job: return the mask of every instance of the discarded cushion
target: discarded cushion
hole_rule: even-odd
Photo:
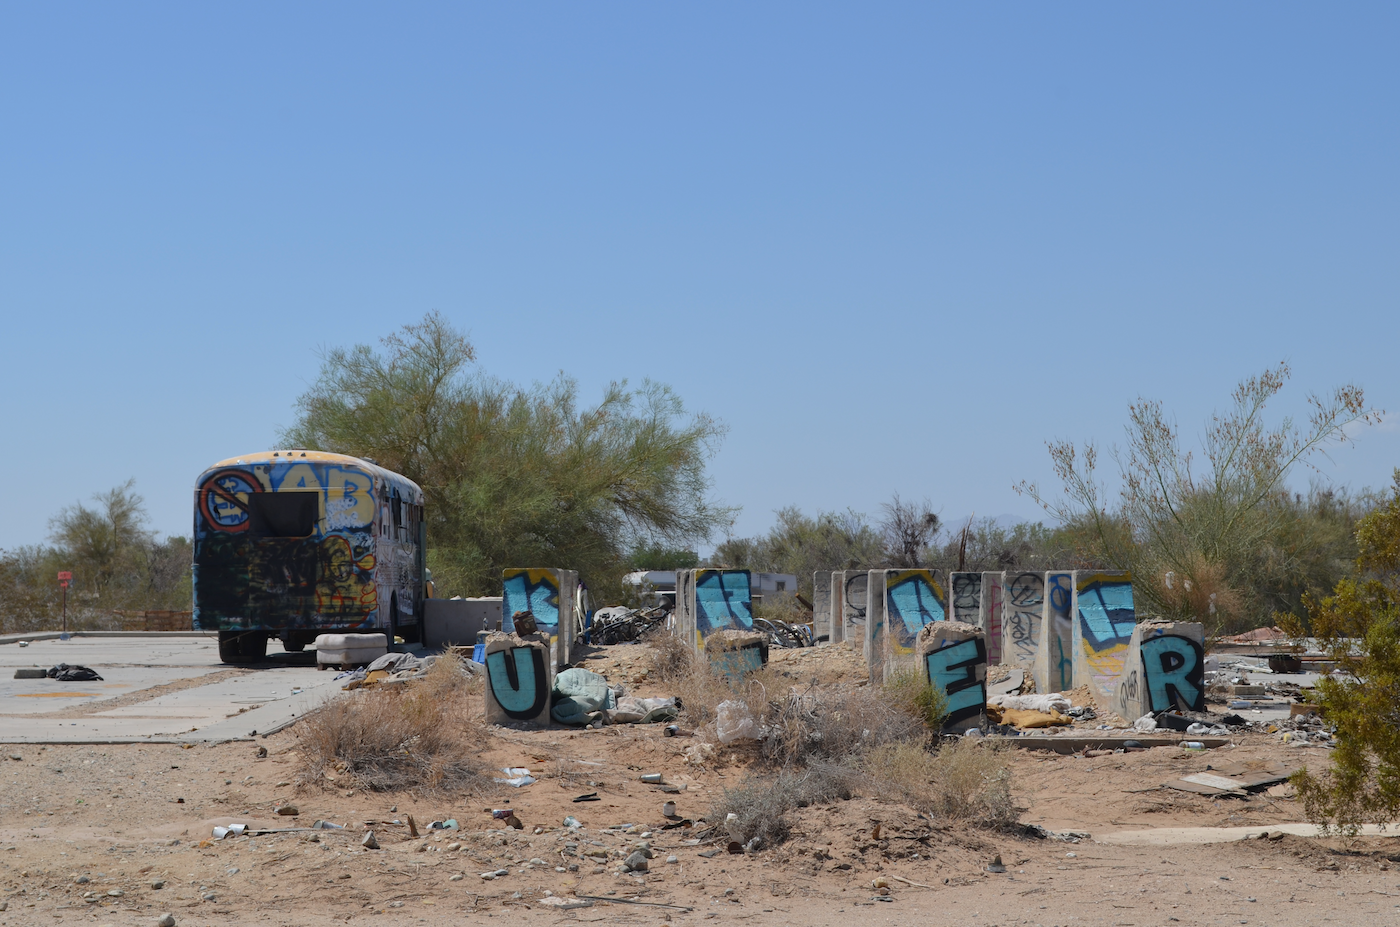
[[[987,711],[989,719],[996,723],[1009,724],[1019,729],[1031,729],[1071,725],[1074,719],[1061,715],[1058,711],[1044,712],[1031,710],[1002,708],[989,705]]]
[[[387,653],[387,640],[382,633],[330,633],[317,636],[314,645],[317,655],[317,664],[367,664]]]
[[[1025,710],[1046,713],[1068,711],[1072,706],[1070,699],[1060,694],[1034,694],[1032,695],[994,695],[987,700],[988,705],[1006,709]]]
[[[562,724],[583,726],[589,723],[593,713],[614,708],[616,704],[614,694],[603,676],[581,668],[571,668],[556,674],[552,686],[553,704],[551,714],[554,720]]]
[[[391,652],[377,658],[368,665],[367,672],[372,672],[380,670],[385,670],[392,673],[406,670],[410,671],[418,669],[422,662],[414,654],[403,652]]]
[[[616,708],[606,711],[608,721],[615,724],[628,723],[653,723],[674,721],[679,713],[675,698],[642,698],[629,696],[616,699]]]

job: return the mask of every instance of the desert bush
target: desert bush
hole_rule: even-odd
[[[440,657],[424,677],[408,683],[377,686],[330,702],[303,718],[296,727],[302,761],[301,782],[322,787],[333,781],[337,788],[348,784],[372,791],[413,790],[432,793],[472,793],[486,783],[477,752],[484,736],[480,711],[483,698],[480,680],[468,676],[460,660],[450,655]]]
[[[896,708],[917,719],[931,731],[940,732],[947,717],[947,698],[914,668],[901,668],[892,674],[884,684],[884,697]]]
[[[790,835],[790,823],[785,815],[792,810],[812,805],[851,798],[854,770],[834,764],[818,764],[803,770],[785,770],[775,777],[752,775],[736,788],[725,790],[708,811],[707,820],[717,822],[731,840],[742,844],[750,852],[782,843]]]
[[[652,645],[659,651],[653,656],[650,672],[656,673],[669,688],[669,693],[680,699],[683,713],[688,721],[698,727],[713,722],[716,718],[718,705],[725,700],[738,700],[747,703],[754,719],[761,722],[768,713],[770,693],[786,690],[788,684],[778,676],[777,672],[767,667],[733,681],[714,671],[704,657],[696,653],[678,638],[658,639]]]
[[[1400,700],[1395,696],[1400,685],[1400,471],[1395,470],[1393,491],[1385,505],[1358,522],[1355,577],[1338,582],[1332,595],[1317,599],[1306,597],[1313,631],[1339,669],[1319,680],[1312,697],[1335,727],[1337,744],[1326,769],[1315,773],[1303,768],[1292,777],[1309,820],[1352,835],[1364,824],[1390,824],[1400,818]],[[1294,619],[1279,622],[1291,636],[1303,633],[1302,621]]]
[[[943,743],[931,750],[910,742],[890,743],[871,751],[863,761],[862,768],[870,787],[878,794],[897,794],[914,807],[936,818],[994,828],[1004,828],[1016,822],[1019,815],[1013,799],[1010,767],[996,747],[975,740],[962,739]]]
[[[801,694],[793,693],[783,700],[769,706],[766,721],[768,733],[761,750],[765,759],[786,767],[815,761],[846,762],[881,745],[909,740],[924,741],[926,733],[920,721],[891,702],[881,690],[844,686],[822,690],[814,687]]]

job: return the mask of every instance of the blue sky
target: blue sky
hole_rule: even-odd
[[[57,510],[134,476],[159,533],[188,533],[194,476],[214,460],[273,445],[328,347],[370,342],[437,309],[472,335],[483,370],[524,383],[569,372],[593,398],[610,379],[659,379],[731,429],[712,467],[716,497],[744,507],[734,533],[760,533],[780,505],[877,512],[892,493],[928,498],[947,516],[1040,514],[1011,484],[1050,477],[1046,440],[1120,441],[1128,404],[1140,395],[1163,400],[1191,438],[1238,380],[1287,358],[1295,374],[1275,411],[1302,414],[1305,394],[1354,381],[1394,416],[1322,462],[1325,479],[1355,487],[1385,485],[1399,460],[1400,59],[1394,53],[1400,9],[1391,4],[1070,5],[802,4],[10,4],[0,7],[0,389],[1,548],[42,541]]]

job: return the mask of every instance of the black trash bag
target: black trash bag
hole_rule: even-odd
[[[84,666],[62,663],[50,668],[47,672],[47,677],[61,681],[99,681],[103,679],[96,671]]]

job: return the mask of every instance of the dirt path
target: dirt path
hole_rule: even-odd
[[[1400,921],[1400,838],[1364,837],[1351,844],[1290,834],[1225,843],[1141,845],[1141,832],[1186,828],[1244,828],[1275,833],[1304,820],[1286,788],[1246,798],[1215,798],[1161,789],[1160,783],[1229,759],[1322,764],[1328,754],[1255,735],[1230,748],[1196,755],[1172,747],[1085,758],[1017,750],[1010,753],[1023,821],[1092,835],[1075,843],[985,832],[935,821],[895,802],[865,797],[795,812],[792,839],[754,855],[734,855],[661,817],[662,801],[675,801],[679,819],[698,820],[722,792],[745,779],[748,760],[742,751],[720,751],[697,765],[696,737],[664,737],[659,725],[586,731],[492,731],[482,749],[491,766],[528,766],[540,780],[520,790],[497,785],[472,801],[357,792],[334,781],[295,787],[301,763],[295,727],[260,742],[267,758],[252,744],[12,747],[0,756],[0,858],[1,924],[151,924],[167,910],[182,924],[448,923],[471,917],[502,923],[673,923],[741,920],[758,924],[954,924],[958,925],[1377,924]],[[258,829],[307,828],[318,818],[348,824],[345,830],[289,832],[214,841],[212,827],[239,821]],[[644,839],[654,852],[647,873],[618,874],[618,861]],[[525,828],[506,829],[488,813],[509,803]],[[456,818],[462,830],[427,833],[428,822]],[[361,848],[365,828],[374,829],[382,849]],[[640,782],[646,771],[663,774],[663,788]],[[406,822],[409,814],[427,836],[411,839]],[[273,812],[282,803],[296,804],[296,817]],[[986,871],[998,854],[1008,871]],[[563,827],[569,814],[582,826]]]

